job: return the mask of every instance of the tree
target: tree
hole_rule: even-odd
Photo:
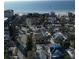
[[[32,50],[33,45],[32,38],[32,33],[29,33],[31,34],[27,36],[27,50]]]
[[[48,29],[48,33],[49,31],[52,35],[53,31],[53,27],[51,27]]]

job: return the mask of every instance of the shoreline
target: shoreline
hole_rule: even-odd
[[[61,11],[14,11],[14,14],[22,14],[35,13],[39,13],[40,14],[47,13],[51,14],[49,13],[53,12],[57,15],[62,14],[63,15],[67,15],[69,13],[67,12],[71,12],[75,14],[75,10],[69,11],[63,11],[65,10]]]

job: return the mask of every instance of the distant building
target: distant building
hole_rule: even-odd
[[[10,36],[9,32],[8,23],[7,19],[9,18],[4,18],[4,40],[7,41],[8,41],[10,37],[9,34]]]
[[[12,17],[14,15],[14,11],[12,10],[5,10],[4,13],[4,17]]]
[[[46,13],[42,14],[43,16],[48,17],[49,15],[49,13]]]
[[[67,37],[66,37],[60,32],[56,32],[53,34],[54,40],[55,42],[60,44],[60,43],[65,41],[66,39],[67,41]]]
[[[51,12],[51,16],[53,17],[57,16],[55,14],[55,12]]]
[[[42,29],[38,30],[34,35],[35,39],[36,39],[36,43],[39,44],[47,44],[51,41],[49,41],[50,35],[51,34],[46,31]]]
[[[56,17],[48,17],[48,22],[54,23],[56,21]]]
[[[8,26],[8,18],[4,18],[4,27],[6,27]],[[6,28],[4,28],[4,29],[5,29]]]
[[[69,12],[68,15],[70,17],[74,16],[75,15],[71,12]]]

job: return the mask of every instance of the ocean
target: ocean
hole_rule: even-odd
[[[4,5],[4,9],[12,9],[16,12],[44,12],[57,11],[75,11],[75,1],[22,1],[18,2],[5,2]]]

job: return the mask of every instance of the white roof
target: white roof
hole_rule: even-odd
[[[5,17],[4,20],[7,20],[9,18]]]

